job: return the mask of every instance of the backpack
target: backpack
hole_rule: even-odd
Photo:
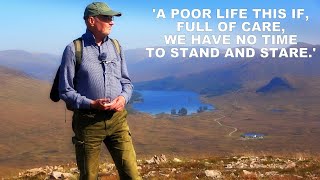
[[[73,42],[75,47],[75,54],[76,62],[75,71],[75,75],[76,75],[80,67],[80,65],[82,61],[82,56],[83,48],[82,43],[82,39],[81,37],[77,39],[76,38]],[[59,83],[60,65],[56,73],[53,84],[52,85],[50,93],[50,98],[53,102],[57,102],[60,100],[59,93]],[[121,51],[119,42],[115,39],[110,39],[121,59]]]

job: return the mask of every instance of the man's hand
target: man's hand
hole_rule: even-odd
[[[110,106],[109,107],[109,108],[114,110],[117,111],[122,111],[124,109],[126,101],[124,97],[123,96],[119,96],[113,100],[110,104],[112,105]]]
[[[92,109],[105,110],[109,110],[112,103],[110,103],[110,99],[97,99],[93,101],[92,101],[90,105],[90,106]]]
[[[123,96],[119,96],[116,98],[111,102],[110,103],[110,99],[99,99],[92,101],[90,105],[92,109],[106,110],[110,110],[121,111],[124,109],[125,105],[125,98]]]

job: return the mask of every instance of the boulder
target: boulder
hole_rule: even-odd
[[[208,177],[210,177],[214,179],[218,179],[222,178],[222,173],[220,171],[216,170],[205,170],[205,175]]]

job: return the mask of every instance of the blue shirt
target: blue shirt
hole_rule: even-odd
[[[102,98],[110,98],[112,100],[121,95],[125,98],[126,102],[130,100],[133,90],[133,86],[129,77],[123,52],[121,47],[121,55],[118,54],[114,45],[110,39],[107,36],[99,47],[96,43],[94,36],[88,29],[85,34],[82,35],[82,44],[83,46],[82,61],[75,76],[75,67],[76,63],[74,43],[70,43],[65,49],[62,58],[59,77],[59,88],[60,98],[64,100],[68,106],[74,109],[90,109],[90,103],[94,100]],[[100,55],[105,52],[106,57],[104,61],[99,60],[99,56]]]

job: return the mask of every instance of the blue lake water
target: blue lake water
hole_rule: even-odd
[[[142,90],[144,91],[139,91],[137,92],[141,93],[144,100],[144,102],[133,103],[133,108],[139,111],[147,113],[154,114],[152,115],[163,113],[171,114],[171,109],[176,109],[177,114],[182,107],[187,108],[188,114],[197,113],[198,108],[206,106],[209,110],[213,110],[214,108],[212,105],[208,104],[204,104],[200,101],[200,97],[197,93],[189,91],[160,91]]]

